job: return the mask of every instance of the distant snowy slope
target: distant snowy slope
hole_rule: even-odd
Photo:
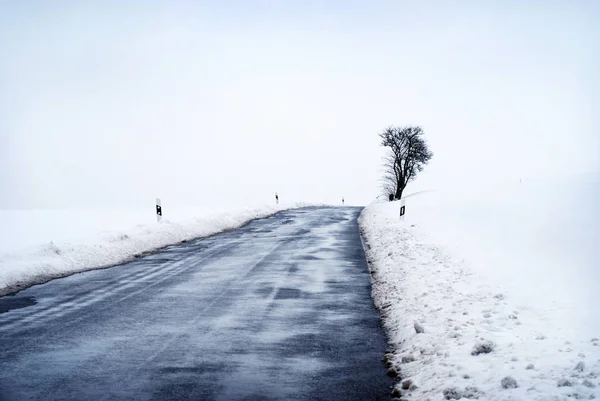
[[[442,190],[422,193],[407,198],[405,221],[400,221],[398,214],[399,202],[376,203],[366,208],[360,219],[374,280],[373,293],[377,306],[381,309],[394,353],[390,358],[394,367],[418,386],[413,392],[418,399],[444,399],[443,389],[448,389],[446,399],[455,392],[465,398],[477,396],[488,400],[513,399],[542,400],[600,396],[600,306],[600,233],[600,187],[595,180],[548,182],[526,180],[521,183],[484,185],[468,190]],[[477,347],[481,350],[488,341],[495,346],[489,354],[471,355]],[[512,389],[511,380],[500,383],[507,376],[514,378],[519,387]],[[425,329],[423,334],[416,334],[415,323]]]
[[[2,222],[2,230],[0,230],[0,255],[9,252],[13,252],[52,241],[71,241],[93,236],[106,231],[110,232],[129,229],[139,225],[157,225],[154,205],[150,203],[147,208],[106,208],[52,209],[8,210],[0,210],[0,218]],[[211,208],[189,207],[177,207],[166,204],[164,208],[164,221],[180,222],[197,217],[208,217],[226,213],[228,210]]]
[[[407,222],[413,221],[418,231],[459,257],[467,259],[474,271],[483,274],[500,288],[511,292],[525,305],[547,308],[551,305],[561,305],[563,309],[554,308],[554,315],[580,333],[584,329],[588,335],[600,332],[600,310],[590,307],[600,303],[600,182],[586,181],[547,182],[530,180],[522,183],[507,184],[496,187],[487,187],[458,194],[447,191],[432,192],[407,200]]]
[[[28,285],[75,272],[117,264],[129,260],[139,254],[190,239],[209,235],[225,230],[238,227],[253,219],[264,217],[281,210],[304,205],[265,206],[225,213],[190,208],[182,209],[166,209],[162,223],[157,223],[153,210],[119,209],[75,210],[40,210],[0,211],[3,224],[0,253],[0,295],[10,292]]]

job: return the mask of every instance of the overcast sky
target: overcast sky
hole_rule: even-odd
[[[277,190],[283,200],[337,202],[344,196],[349,203],[367,204],[378,195],[382,151],[377,134],[388,125],[421,124],[436,156],[412,190],[455,182],[470,183],[590,174],[597,175],[600,144],[600,2],[596,1],[211,1],[0,1],[0,208],[140,206],[153,202],[155,195],[172,204],[236,206],[270,201]]]

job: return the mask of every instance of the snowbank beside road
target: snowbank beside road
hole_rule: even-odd
[[[238,227],[253,219],[265,217],[285,209],[304,206],[300,204],[293,205],[265,206],[228,213],[215,214],[197,209],[170,209],[161,223],[157,223],[151,209],[145,210],[99,210],[0,211],[4,227],[1,237],[3,245],[0,249],[0,295],[10,293],[27,286],[54,278],[90,269],[109,266],[130,260],[140,254],[169,245]]]
[[[600,301],[598,216],[599,186],[594,182],[548,186],[542,183],[528,182],[505,187],[502,196],[492,189],[466,193],[427,192],[407,199],[405,222],[398,219],[399,203],[376,203],[366,208],[360,219],[373,279],[373,297],[382,314],[392,350],[388,362],[406,382],[401,392],[412,393],[415,398],[433,400],[471,398],[491,400],[521,399],[536,400],[589,399],[600,395]]]

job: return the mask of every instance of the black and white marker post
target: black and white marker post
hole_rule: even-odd
[[[402,199],[400,205],[400,220],[404,221],[405,209],[405,199]]]
[[[162,211],[161,202],[160,198],[156,198],[156,210],[157,222],[159,222],[160,223],[162,219]]]

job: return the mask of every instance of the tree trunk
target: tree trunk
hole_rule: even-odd
[[[396,192],[395,196],[396,198],[397,199],[401,199],[404,188],[400,186],[398,186]]]

